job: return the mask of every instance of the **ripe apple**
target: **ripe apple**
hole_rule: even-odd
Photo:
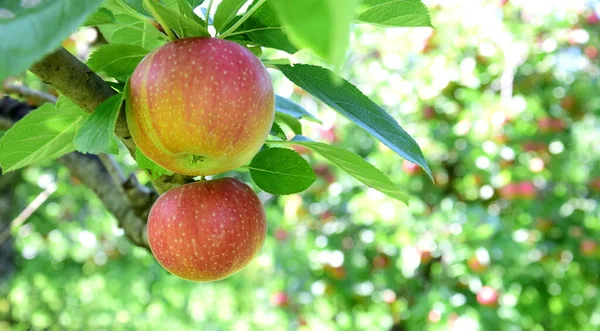
[[[589,239],[586,239],[582,241],[580,245],[580,249],[581,253],[585,256],[594,256],[599,252],[597,243],[593,240]]]
[[[212,281],[226,278],[246,266],[262,247],[266,234],[266,217],[262,204],[252,189],[240,181],[231,177],[214,180],[191,183],[168,191],[155,202],[151,209],[148,220],[148,239],[152,252],[160,264],[171,273],[185,279],[195,281]]]
[[[493,288],[489,286],[484,286],[477,292],[476,297],[477,301],[482,305],[487,306],[496,306],[498,301],[498,295],[497,291]]]
[[[467,264],[470,269],[474,272],[475,272],[479,273],[484,271],[487,270],[488,266],[489,265],[485,264],[479,260],[476,256],[472,256],[467,260]]]
[[[415,175],[420,173],[422,171],[421,170],[420,166],[416,164],[406,160],[403,160],[402,168],[404,171],[410,175]]]
[[[216,38],[187,38],[171,42],[148,54],[139,64],[131,76],[127,112],[127,119],[132,138],[145,156],[172,172],[193,176],[213,175],[234,169],[248,162],[259,150],[269,134],[274,118],[274,91],[268,72],[259,60],[246,48],[236,43]]]
[[[289,299],[288,295],[284,292],[280,291],[275,293],[270,297],[271,304],[276,307],[284,307],[288,305],[289,303]]]
[[[375,256],[372,262],[374,267],[378,269],[383,269],[387,268],[390,264],[390,260],[389,257],[383,254],[378,254],[380,255]]]
[[[522,182],[518,184],[519,192],[520,196],[524,198],[525,199],[534,199],[537,194],[537,189],[533,183],[531,182]]]
[[[593,25],[595,25],[599,23],[600,22],[600,18],[595,14],[597,13],[593,12],[589,14],[586,19],[588,24]]]

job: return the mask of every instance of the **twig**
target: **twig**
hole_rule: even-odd
[[[105,167],[110,175],[114,183],[120,186],[124,183],[126,178],[121,168],[116,162],[112,156],[104,153],[99,153],[98,157]]]
[[[56,97],[50,94],[39,91],[34,90],[22,85],[12,84],[5,82],[3,85],[3,92],[10,94],[16,94],[22,97],[33,100],[37,104],[35,105],[40,105],[47,102],[54,103],[58,100]]]
[[[11,230],[20,227],[41,205],[55,192],[57,187],[56,183],[52,183],[48,184],[44,190],[16,217],[4,231],[0,233],[0,245],[9,238]]]

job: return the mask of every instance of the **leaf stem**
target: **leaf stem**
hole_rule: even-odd
[[[163,28],[163,29],[171,41],[173,41],[177,40],[177,38],[169,27],[164,20],[158,13],[150,2],[152,0],[143,0],[143,2],[154,17]]]
[[[258,0],[255,5],[250,8],[242,17],[241,19],[236,22],[236,23],[218,37],[224,39],[228,36],[230,35],[248,19],[260,6],[266,2],[266,0]]]
[[[208,30],[210,18],[210,12],[212,7],[213,1],[214,0],[209,0],[207,7],[206,16],[206,27]]]

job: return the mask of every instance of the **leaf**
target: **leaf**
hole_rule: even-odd
[[[181,14],[174,10],[154,1],[148,1],[148,2],[169,27],[176,33],[179,38],[194,37],[210,36],[206,28],[196,21]]]
[[[118,144],[114,133],[116,121],[123,101],[123,94],[116,94],[106,100],[98,106],[86,121],[81,129],[77,134],[74,141],[75,147],[79,152],[83,153],[98,154],[102,152],[113,154],[118,154]]]
[[[312,95],[316,97],[343,115],[374,136],[395,152],[406,159],[421,166],[429,175],[433,179],[431,172],[418,145],[410,135],[398,124],[394,118],[373,102],[348,81],[340,78],[341,84],[337,84],[333,80],[334,73],[329,70],[317,66],[297,64],[293,66],[285,65],[275,65],[288,79]]]
[[[270,7],[269,2],[265,2],[244,22],[242,31],[237,31],[236,34],[246,33],[251,40],[260,46],[278,49],[286,52],[292,54],[299,50],[293,45],[292,45],[285,33],[277,17],[275,11]]]
[[[163,3],[168,7],[180,13],[186,17],[196,20],[200,24],[204,26],[205,24],[204,20],[197,15],[195,13],[191,3],[185,0],[162,0]]]
[[[287,140],[287,138],[285,134],[281,128],[277,123],[273,123],[272,126],[271,130],[269,134],[273,136],[277,137],[283,140]]]
[[[317,55],[337,67],[343,62],[349,43],[350,27],[355,15],[355,8],[361,0],[304,0],[300,1],[280,0],[269,0],[269,3],[273,6],[291,41],[297,48],[307,48],[311,50]]]
[[[280,143],[288,143],[300,145],[308,148],[320,155],[352,176],[364,184],[377,190],[391,197],[405,202],[408,201],[408,196],[401,191],[385,174],[356,154],[350,151],[337,147],[323,143],[312,141],[306,137],[298,136],[292,140],[287,142],[277,142]]]
[[[248,0],[223,0],[219,5],[215,14],[213,23],[218,33],[237,15],[237,13],[240,9]]]
[[[17,12],[14,17],[6,19],[0,19],[0,55],[0,82],[9,76],[22,73],[33,64],[60,46],[63,41],[84,22],[88,15],[96,11],[101,5],[103,0],[55,0],[41,2],[36,6],[30,7]]]
[[[124,80],[131,75],[139,63],[149,52],[149,51],[140,46],[124,44],[106,44],[97,49],[90,57],[87,63],[90,68],[96,72],[105,72],[108,76]]]
[[[156,29],[154,26],[146,21],[142,21],[132,16],[121,14],[115,14],[116,24],[105,24],[98,27],[107,41],[112,44],[126,44],[139,46],[151,51],[163,45],[167,41],[167,37]]]
[[[278,95],[276,95],[276,103],[275,107],[277,112],[284,113],[294,117],[295,118],[300,119],[305,118],[312,121],[318,123],[322,122],[302,107],[294,102]]]
[[[357,12],[357,18],[359,21],[383,26],[400,27],[432,27],[430,16],[427,7],[419,0],[364,0],[359,6]]]
[[[100,8],[100,9],[90,16],[88,18],[84,23],[83,25],[86,26],[96,26],[98,25],[114,23],[115,18],[112,12],[109,10],[105,8]]]
[[[254,182],[262,189],[268,193],[286,195],[301,192],[307,189],[316,179],[316,175],[308,162],[293,150],[282,148],[268,148],[258,153],[247,167]]]
[[[58,110],[72,113],[87,117],[90,115],[87,111],[82,108],[69,99],[64,96],[60,96],[57,101],[55,105]]]
[[[290,115],[284,113],[276,112],[275,117],[275,121],[282,123],[283,123],[289,127],[296,135],[301,135],[302,133],[302,126],[298,119]]]
[[[52,104],[47,103],[31,112],[11,127],[0,140],[0,165],[5,173],[33,164],[55,159],[74,150],[73,139],[85,120],[87,116],[72,108],[58,109]]]
[[[137,163],[139,167],[147,172],[153,180],[158,178],[164,175],[172,175],[173,173],[163,168],[155,163],[143,154],[140,150],[136,148],[135,157]]]

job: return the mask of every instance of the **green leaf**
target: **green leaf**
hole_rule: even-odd
[[[167,37],[156,29],[154,26],[147,21],[143,21],[137,18],[123,14],[115,14],[116,24],[105,24],[98,27],[107,41],[112,44],[128,44],[142,47],[148,50],[153,50],[163,45],[167,41]]]
[[[144,16],[150,17],[150,15],[143,7],[143,0],[107,0],[103,5],[103,7],[113,12],[114,15],[121,14],[126,14],[131,16],[140,19]]]
[[[273,123],[272,126],[270,133],[270,135],[277,137],[283,140],[287,140],[287,138],[284,132],[280,126],[276,123]]]
[[[357,18],[359,21],[383,26],[394,27],[432,27],[430,16],[427,7],[419,0],[364,0],[359,6],[357,12]]]
[[[147,172],[153,180],[158,178],[164,175],[172,175],[173,173],[163,168],[155,163],[143,154],[140,150],[136,148],[135,157],[137,163],[139,167]]]
[[[287,126],[297,135],[301,135],[302,133],[302,126],[298,119],[290,115],[284,113],[276,112],[275,117],[275,121],[281,123],[285,124]]]
[[[341,84],[337,84],[332,78],[335,74],[329,70],[317,66],[297,64],[293,66],[285,65],[275,65],[288,79],[312,95],[316,97],[337,111],[374,136],[395,152],[406,159],[420,166],[433,178],[430,170],[417,143],[397,122],[394,118],[373,102],[349,82],[340,78]]]
[[[9,76],[20,74],[36,62],[59,47],[64,40],[83,23],[88,16],[99,8],[103,0],[56,0],[41,2],[37,5],[16,12],[15,17],[0,20],[0,67],[0,82]]]
[[[269,193],[283,195],[301,192],[307,189],[316,179],[316,175],[308,162],[293,150],[282,148],[269,148],[263,150],[257,154],[247,168],[249,168],[252,179],[260,188]]]
[[[361,0],[304,0],[300,1],[280,0],[269,0],[269,2],[278,13],[278,17],[282,23],[292,43],[299,48],[307,48],[311,50],[317,55],[337,67],[343,62],[349,42],[351,24],[355,15],[355,8]]]
[[[218,33],[237,15],[237,13],[240,9],[248,0],[223,0],[219,5],[215,14],[213,23]]]
[[[306,137],[298,136],[292,140],[284,142],[277,142],[277,144],[297,144],[308,148],[323,157],[349,174],[364,184],[377,190],[391,197],[405,202],[408,201],[408,196],[401,191],[385,174],[359,156],[354,153],[344,149],[323,143],[312,141]]]
[[[86,26],[96,26],[98,25],[114,23],[115,19],[113,13],[109,10],[105,8],[100,8],[100,9],[90,16],[88,18],[83,25]]]
[[[87,117],[79,111],[69,107],[59,110],[54,105],[47,103],[27,115],[11,127],[0,140],[0,165],[5,173],[33,164],[54,159],[75,150],[73,139]]]
[[[90,114],[82,108],[66,97],[64,96],[60,96],[57,101],[55,106],[58,110],[76,114],[78,114],[87,118]]]
[[[74,142],[76,149],[82,153],[98,154],[102,152],[113,154],[118,154],[118,144],[114,133],[116,121],[123,101],[123,94],[116,94],[106,100],[95,109],[76,136]]]
[[[139,63],[149,52],[149,51],[140,46],[124,44],[109,44],[99,47],[91,56],[87,63],[90,68],[96,72],[105,72],[108,76],[123,80],[131,75]]]
[[[194,8],[189,1],[183,0],[161,0],[165,5],[170,8],[177,11],[186,17],[196,20],[200,24],[204,26],[205,24],[204,20],[194,13]]]
[[[172,9],[153,1],[148,2],[171,29],[176,33],[179,38],[210,36],[205,27],[193,19],[185,16]]]
[[[275,107],[277,112],[284,113],[294,117],[295,118],[300,119],[304,118],[312,121],[318,123],[322,122],[306,110],[301,106],[290,100],[280,96],[276,95],[276,103]]]
[[[299,50],[293,45],[292,45],[285,33],[279,21],[275,12],[271,7],[267,1],[261,5],[244,23],[241,31],[234,32],[238,34],[246,33],[249,38],[255,43],[260,46],[282,50],[291,54],[296,52]]]

